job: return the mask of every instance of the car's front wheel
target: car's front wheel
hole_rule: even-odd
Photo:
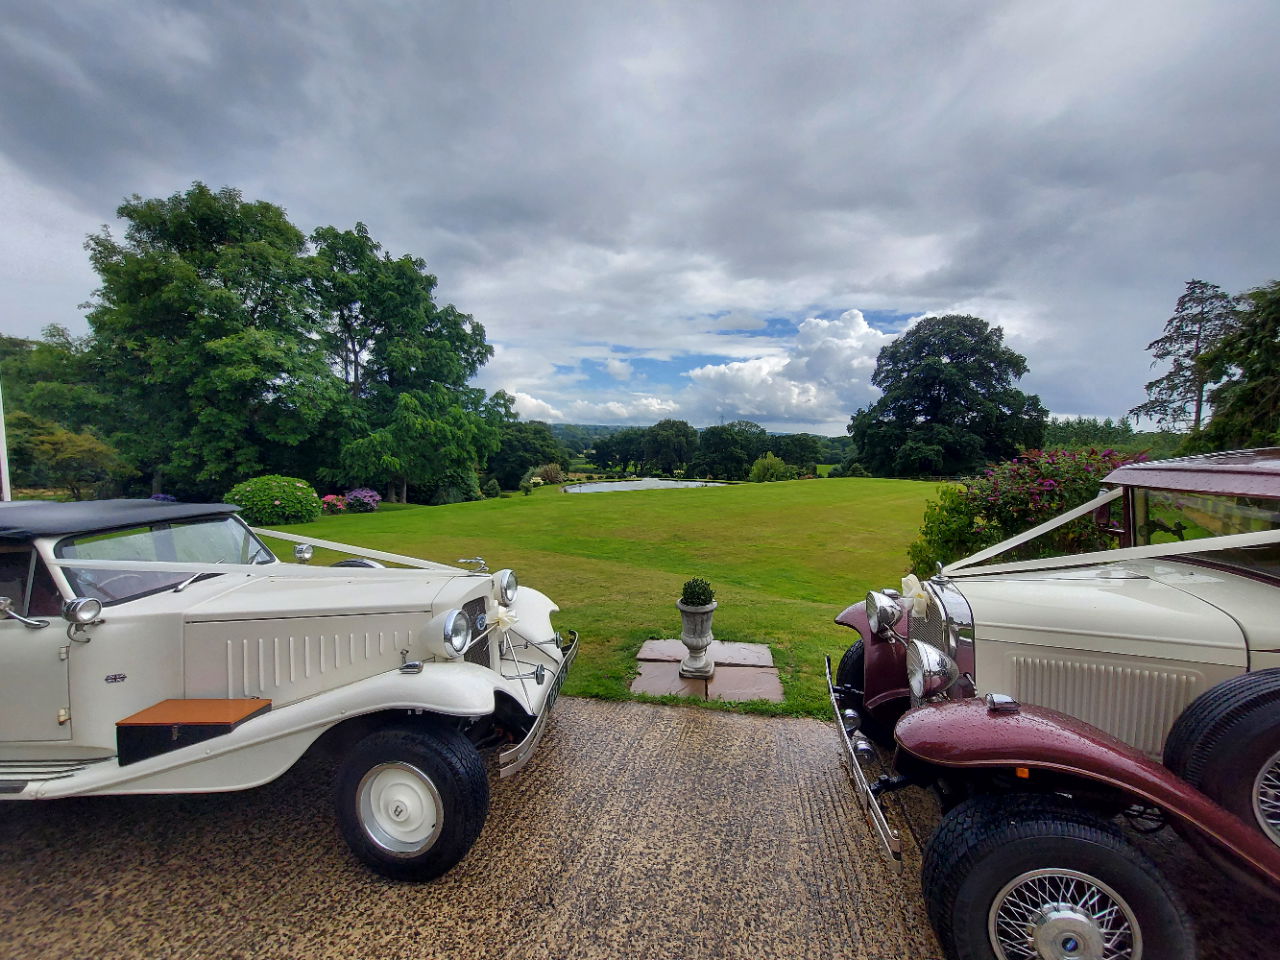
[[[395,880],[422,881],[441,876],[465,856],[482,829],[488,812],[489,788],[484,761],[474,746],[458,732],[445,726],[393,726],[377,730],[358,741],[338,771],[335,802],[339,827],[354,854],[377,872]]]
[[[835,682],[840,689],[840,701],[843,708],[855,710],[860,718],[860,730],[876,744],[887,749],[894,746],[892,727],[884,724],[871,715],[864,705],[865,675],[865,646],[860,638],[847,648],[837,667]]]
[[[987,795],[967,800],[946,817],[927,847],[922,879],[929,915],[950,960],[1039,960],[1046,957],[1088,960],[1195,960],[1194,937],[1177,896],[1152,862],[1132,846],[1117,827],[1056,799],[1032,795],[1004,796]]]

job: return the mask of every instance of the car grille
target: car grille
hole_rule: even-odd
[[[931,597],[924,616],[911,615],[909,622],[909,637],[927,644],[945,653],[948,652],[946,621],[944,614],[935,600]]]
[[[473,626],[479,632],[479,624],[483,623],[485,632],[483,636],[469,647],[464,654],[464,661],[491,668],[490,638],[492,634],[487,621],[486,603],[484,598],[478,598],[463,605],[463,610],[470,620]]]

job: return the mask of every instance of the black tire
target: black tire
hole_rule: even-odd
[[[1280,667],[1234,677],[1201,694],[1176,720],[1165,743],[1164,764],[1171,770],[1280,846]]]
[[[384,565],[374,560],[363,558],[348,558],[334,562],[331,566],[339,568],[384,568]]]
[[[484,825],[489,805],[489,785],[484,761],[474,746],[461,734],[446,726],[385,726],[357,742],[342,763],[336,780],[335,807],[341,833],[355,855],[375,871],[394,880],[423,881],[438,877],[458,863],[470,849]]]
[[[878,721],[864,708],[865,660],[865,650],[863,642],[860,638],[846,650],[837,666],[835,683],[845,691],[839,699],[844,708],[854,710],[859,714],[861,731],[874,743],[888,750],[894,746],[892,728]]]
[[[995,944],[998,936],[1004,960],[1030,960],[1040,957],[1030,937],[1060,944],[1073,937],[1079,957],[1130,957],[1122,948],[1127,939],[1139,938],[1145,960],[1195,960],[1194,935],[1178,897],[1153,862],[1131,845],[1118,828],[1057,798],[1026,794],[1022,795],[985,795],[963,802],[944,819],[927,846],[921,881],[929,916],[949,960],[992,960],[1002,957]],[[1096,921],[1097,913],[1120,919]],[[1051,908],[1057,916],[1040,913],[1039,907]],[[1103,945],[1113,936],[1112,951]]]

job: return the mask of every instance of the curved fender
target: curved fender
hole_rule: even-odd
[[[531,588],[520,586],[510,610],[515,615],[516,621],[509,629],[525,641],[544,641],[553,634],[549,614],[559,611],[558,605],[544,594]]]
[[[41,798],[94,794],[217,792],[245,789],[269,782],[287,771],[320,735],[338,723],[365,714],[397,709],[416,710],[460,717],[487,716],[495,710],[495,691],[501,688],[501,680],[489,669],[466,663],[428,663],[419,674],[405,674],[397,670],[370,677],[267,712],[218,737],[121,767],[114,763],[99,764],[74,777],[43,782],[32,795]]]
[[[1122,741],[1081,720],[1045,708],[1025,706],[1015,713],[989,712],[984,701],[973,699],[927,704],[906,713],[895,729],[895,738],[903,750],[933,765],[956,768],[1023,767],[1060,771],[1111,786],[1159,808],[1276,884],[1280,884],[1280,850],[1248,825],[1158,763]]]
[[[835,618],[836,623],[856,630],[863,639],[865,664],[864,701],[867,709],[874,711],[889,702],[910,700],[910,691],[906,681],[907,676],[905,646],[874,635],[870,628],[863,601],[848,607]],[[899,622],[898,630],[905,630],[906,617]]]

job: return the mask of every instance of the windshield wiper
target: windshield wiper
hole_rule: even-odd
[[[214,576],[217,574],[207,573],[196,573],[190,577],[175,586],[172,591],[176,593],[184,591],[189,586],[199,578],[209,576]],[[225,561],[219,558],[215,563],[220,564]]]

